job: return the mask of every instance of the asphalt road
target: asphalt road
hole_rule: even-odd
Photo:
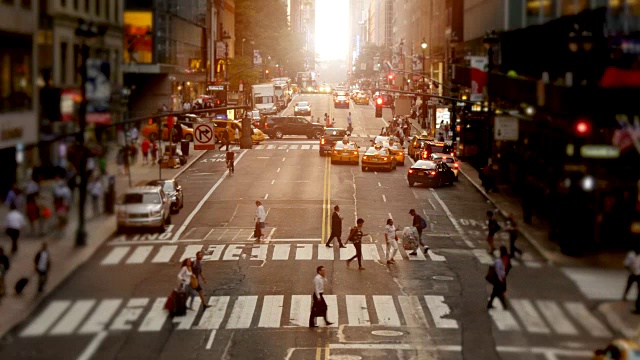
[[[612,333],[571,280],[558,268],[550,266],[523,240],[518,240],[525,257],[514,262],[508,289],[509,309],[505,311],[496,299],[494,309],[487,311],[488,286],[483,277],[493,258],[485,252],[487,202],[462,175],[455,185],[436,189],[407,186],[406,167],[390,172],[362,172],[358,165],[331,165],[327,158],[318,156],[317,140],[291,136],[278,140],[269,139],[252,150],[237,150],[236,174],[225,174],[224,151],[209,151],[177,179],[185,192],[185,206],[163,234],[138,233],[113,234],[86,264],[74,272],[31,317],[0,341],[0,359],[173,359],[177,358],[272,359],[589,359],[593,349],[606,344]],[[176,286],[180,260],[204,250],[205,295],[213,307],[203,311],[197,301],[185,317],[169,318],[162,308],[167,295]],[[392,218],[400,229],[411,224],[411,207],[428,219],[424,238],[431,248],[427,255],[410,256],[401,248],[394,265],[386,265],[383,232],[387,218]],[[330,95],[300,95],[296,100],[310,100],[314,118],[329,112],[339,126],[346,127],[346,115],[352,112],[355,140],[363,146],[386,124],[375,117],[372,105],[351,105],[351,109],[333,109]],[[343,240],[356,218],[365,218],[364,271],[343,261],[354,253],[353,247],[327,249],[324,244],[329,232],[331,208],[339,204],[344,217]],[[307,328],[314,270],[322,264],[326,269],[330,327],[318,318],[319,328]],[[251,239],[256,200],[261,200],[267,210],[267,240],[257,244]]]

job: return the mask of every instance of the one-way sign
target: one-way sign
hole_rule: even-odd
[[[198,124],[194,130],[194,150],[211,150],[215,149],[215,139],[213,127],[211,124]]]

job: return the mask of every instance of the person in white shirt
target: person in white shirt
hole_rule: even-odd
[[[265,224],[266,214],[264,207],[260,201],[256,201],[256,206],[257,206],[255,218],[255,228],[254,235],[256,239],[256,241],[260,241],[263,237],[262,230],[263,229],[265,228]]]
[[[625,267],[629,273],[626,286],[622,297],[623,301],[626,300],[628,293],[630,289],[634,283],[638,284],[638,290],[640,293],[640,257],[637,251],[632,250],[627,253],[623,263]]]
[[[102,182],[100,177],[94,177],[88,185],[88,189],[91,196],[92,202],[93,212],[93,216],[96,217],[100,215],[100,199],[104,194]]]
[[[326,283],[325,270],[323,266],[317,266],[317,274],[313,280],[314,288],[314,292],[312,295],[312,307],[310,316],[309,321],[309,327],[317,327],[316,323],[315,321],[316,317],[323,317],[327,326],[334,324],[327,320],[327,305],[325,301],[323,296],[325,283]]]
[[[398,237],[396,231],[396,227],[395,227],[392,219],[388,219],[385,229],[386,250],[387,258],[387,264],[392,264],[396,262],[393,259],[393,258],[398,250],[398,243],[397,245]]]
[[[234,139],[236,144],[240,144],[240,133],[238,128],[236,128],[235,131]]]
[[[7,214],[5,220],[5,233],[9,236],[12,241],[12,247],[11,252],[15,254],[18,250],[18,239],[20,234],[20,230],[26,225],[26,220],[24,216],[21,212],[16,209],[16,205],[12,202],[10,205],[10,210]]]
[[[34,260],[36,273],[38,274],[38,292],[40,293],[43,291],[46,284],[50,267],[50,256],[47,249],[47,244],[43,243],[40,251],[36,255]]]

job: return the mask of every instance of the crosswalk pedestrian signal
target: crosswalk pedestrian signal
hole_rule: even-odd
[[[376,100],[375,109],[375,117],[378,118],[382,118],[382,111],[383,99],[380,97],[379,96]]]

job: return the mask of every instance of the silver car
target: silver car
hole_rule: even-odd
[[[160,186],[140,186],[127,189],[121,200],[117,208],[117,224],[119,232],[126,228],[137,228],[142,227],[147,228],[151,227],[156,228],[160,231],[164,231],[165,224],[171,224],[171,203],[166,194]]]
[[[305,116],[303,115],[310,116],[311,114],[310,106],[309,102],[303,101],[301,102],[297,102],[294,106],[294,116],[299,116],[297,115]]]

